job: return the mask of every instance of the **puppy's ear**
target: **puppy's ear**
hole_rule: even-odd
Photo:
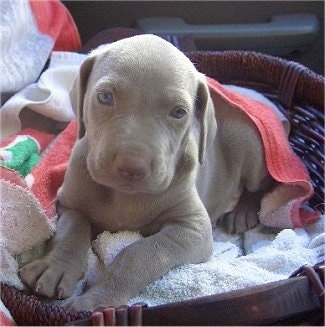
[[[75,80],[72,88],[70,92],[70,96],[72,107],[77,117],[78,121],[78,138],[81,139],[85,135],[84,112],[84,99],[86,91],[87,86],[88,78],[93,67],[95,57],[91,56],[86,59],[83,63],[80,68],[79,73]]]
[[[199,141],[199,163],[203,165],[203,160],[207,146],[212,143],[214,138],[215,138],[217,125],[216,123],[214,107],[212,100],[210,96],[209,90],[207,85],[205,76],[202,75],[200,79],[199,84],[197,89],[196,100],[196,118],[198,119],[200,128]]]

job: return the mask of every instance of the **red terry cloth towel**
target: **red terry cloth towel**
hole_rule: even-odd
[[[246,113],[250,119],[254,122],[260,133],[264,146],[266,162],[270,175],[279,183],[271,192],[266,194],[261,202],[261,208],[259,217],[261,222],[266,226],[284,228],[302,227],[306,224],[315,222],[320,216],[320,212],[302,207],[313,194],[313,187],[311,183],[309,175],[305,166],[292,149],[280,121],[272,109],[266,105],[224,88],[214,79],[207,77],[207,81],[209,86],[212,99],[215,97],[221,98],[233,107]]]
[[[72,148],[76,140],[77,132],[77,121],[75,120],[70,122],[70,123],[62,133],[58,135],[39,164],[32,170],[31,174],[34,178],[34,183],[30,185],[30,189],[44,209],[47,216],[52,221],[56,215],[56,206],[57,192],[60,186],[62,185],[67,167]]]

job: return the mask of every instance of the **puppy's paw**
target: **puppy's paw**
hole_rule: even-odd
[[[258,215],[256,212],[248,210],[247,211],[237,210],[235,209],[231,212],[227,214],[223,217],[222,223],[228,233],[233,234],[240,234],[245,232],[250,229],[254,228],[258,223],[259,222]]]
[[[82,278],[83,272],[81,268],[72,267],[73,265],[60,261],[52,260],[47,257],[42,259],[36,260],[31,263],[24,266],[19,270],[19,274],[23,282],[26,284],[38,294],[50,298],[64,299],[71,296],[78,281]]]
[[[228,233],[234,234],[238,234],[243,233],[250,229],[254,228],[259,222],[258,212],[260,207],[260,195],[252,193],[245,191],[241,196],[235,208],[230,212],[224,215],[222,219],[222,224],[225,228]]]
[[[95,295],[84,295],[76,297],[64,301],[64,306],[66,309],[80,311],[92,311],[97,310],[101,311],[103,309],[108,306],[108,301],[106,301]]]
[[[101,284],[87,290],[83,295],[75,297],[71,297],[71,299],[68,299],[63,302],[64,308],[68,309],[80,311],[84,310],[87,311],[96,311],[94,310],[100,311],[104,310],[108,306],[118,307],[122,305],[127,303],[128,298],[124,297],[118,292],[112,292],[112,290],[104,284]]]

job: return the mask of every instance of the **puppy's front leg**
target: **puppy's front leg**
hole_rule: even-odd
[[[127,303],[129,299],[135,296],[147,285],[166,273],[172,268],[184,264],[202,262],[208,260],[212,252],[212,238],[211,225],[208,216],[206,214],[195,221],[189,216],[187,221],[176,221],[168,223],[157,233],[153,235],[142,239],[130,245],[120,252],[109,267],[107,269],[104,280],[88,289],[85,294],[68,302],[66,307],[80,310],[92,310],[109,306],[119,306]]]
[[[87,220],[82,217],[78,212],[60,207],[59,217],[56,234],[49,242],[47,252],[44,257],[22,267],[19,272],[22,280],[38,294],[51,298],[56,297],[60,299],[66,298],[72,294],[77,283],[82,277],[86,267],[87,254],[90,247],[91,237],[91,233],[90,226]]]

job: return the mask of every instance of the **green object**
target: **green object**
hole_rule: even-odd
[[[37,141],[27,136],[22,137],[17,137],[17,139],[5,148],[0,149],[0,155],[1,159],[0,162],[0,166],[6,167],[16,171],[24,177],[28,175],[31,171],[40,161],[39,147]]]

